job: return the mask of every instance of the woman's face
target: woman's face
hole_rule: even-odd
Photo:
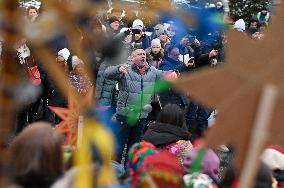
[[[37,15],[37,11],[34,9],[30,9],[28,13],[29,17],[36,17]]]
[[[169,38],[173,38],[171,37],[175,36],[176,33],[175,32],[172,27],[168,27],[167,30],[167,32],[169,36]]]
[[[78,74],[84,74],[84,68],[83,64],[78,64],[75,68],[75,72]]]
[[[152,51],[154,54],[158,54],[160,52],[161,48],[161,46],[155,45],[151,47]]]
[[[65,65],[65,60],[62,56],[58,55],[56,59],[57,61],[60,65],[60,66],[64,67]]]

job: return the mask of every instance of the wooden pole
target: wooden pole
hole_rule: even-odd
[[[240,179],[240,188],[249,188],[253,187],[255,178],[257,173],[260,161],[259,157],[262,152],[263,148],[264,148],[269,135],[269,125],[273,116],[273,112],[275,108],[276,103],[278,94],[278,88],[272,85],[266,85],[263,89],[259,103],[254,123],[254,127],[252,131],[251,138],[248,150],[247,155],[243,168]]]
[[[78,118],[78,122],[77,135],[77,148],[81,147],[82,143],[83,133],[83,125],[84,119],[82,115],[81,114]]]

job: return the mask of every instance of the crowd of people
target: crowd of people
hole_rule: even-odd
[[[233,164],[229,161],[222,161],[220,155],[233,155],[234,149],[230,147],[222,146],[215,150],[209,149],[202,149],[202,138],[205,132],[210,126],[208,120],[216,111],[198,103],[190,98],[190,93],[181,93],[170,86],[159,91],[158,80],[170,81],[176,79],[182,74],[195,71],[205,67],[214,69],[220,66],[226,66],[224,47],[227,43],[225,31],[218,30],[210,33],[205,37],[186,29],[181,32],[178,25],[172,20],[152,20],[152,26],[144,24],[143,19],[133,12],[126,12],[121,9],[111,9],[100,17],[95,17],[77,28],[82,35],[78,42],[84,46],[88,61],[86,62],[72,52],[67,40],[64,36],[60,36],[46,45],[50,48],[56,57],[54,60],[64,71],[68,78],[68,84],[82,97],[80,102],[95,109],[98,119],[105,114],[110,114],[109,118],[117,126],[115,152],[108,155],[117,177],[109,187],[209,187],[238,187],[238,177]],[[27,102],[19,108],[16,117],[15,137],[9,147],[9,163],[5,166],[10,187],[22,187],[26,188],[39,187],[74,187],[77,170],[72,162],[72,156],[76,151],[72,150],[68,157],[63,158],[66,154],[62,148],[64,141],[64,135],[59,134],[53,127],[62,121],[48,106],[67,107],[68,101],[57,86],[48,71],[33,54],[34,50],[26,39],[21,39],[15,46],[13,54],[25,71],[27,77],[35,87],[41,88],[41,93],[36,99]],[[280,148],[272,146],[264,151],[254,188],[274,188],[284,186],[284,151]],[[249,40],[261,40],[269,24],[272,14],[264,7],[246,24],[243,19],[236,20],[232,29],[246,34]],[[37,24],[45,15],[36,8],[31,6],[26,9],[25,21],[29,24]],[[98,181],[101,164],[100,154],[92,148],[92,165],[94,188]],[[216,6],[209,6],[205,8],[219,13],[224,18],[223,4],[217,1]],[[1,40],[1,53],[8,53],[3,40]],[[91,67],[91,71],[94,75],[94,80],[87,72],[87,67]],[[197,170],[199,156],[203,151],[203,157]],[[94,105],[90,101],[95,101]]]

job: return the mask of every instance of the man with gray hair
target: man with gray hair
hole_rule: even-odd
[[[146,52],[142,49],[135,49],[132,53],[131,59],[132,63],[131,65],[126,65],[126,64],[108,67],[105,72],[105,76],[110,79],[117,80],[119,86],[119,90],[116,113],[116,120],[120,126],[119,128],[120,136],[121,140],[120,141],[119,148],[117,153],[116,160],[120,163],[122,159],[122,155],[124,150],[125,144],[127,144],[127,150],[135,143],[140,141],[145,127],[146,121],[148,114],[152,109],[150,104],[152,96],[154,92],[154,86],[149,89],[145,90],[145,88],[149,86],[157,80],[158,80],[164,76],[170,77],[168,76],[177,77],[176,73],[172,71],[164,72],[153,67],[148,65],[146,61]],[[127,121],[127,114],[134,111],[137,121],[134,125],[130,125]],[[126,155],[125,159],[127,159],[127,151]],[[143,102],[146,100],[146,104]],[[138,102],[136,102],[138,98]]]

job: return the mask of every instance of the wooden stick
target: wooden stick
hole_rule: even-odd
[[[83,123],[84,119],[82,115],[78,117],[78,121],[77,134],[77,148],[78,148],[82,145],[83,131]]]
[[[252,131],[251,138],[244,166],[241,174],[240,183],[240,188],[248,188],[253,187],[255,178],[257,173],[260,160],[259,156],[262,152],[263,148],[264,148],[269,135],[269,125],[273,116],[273,112],[275,108],[276,103],[278,94],[278,88],[272,85],[266,85],[263,89],[259,103],[254,123],[254,127]]]

